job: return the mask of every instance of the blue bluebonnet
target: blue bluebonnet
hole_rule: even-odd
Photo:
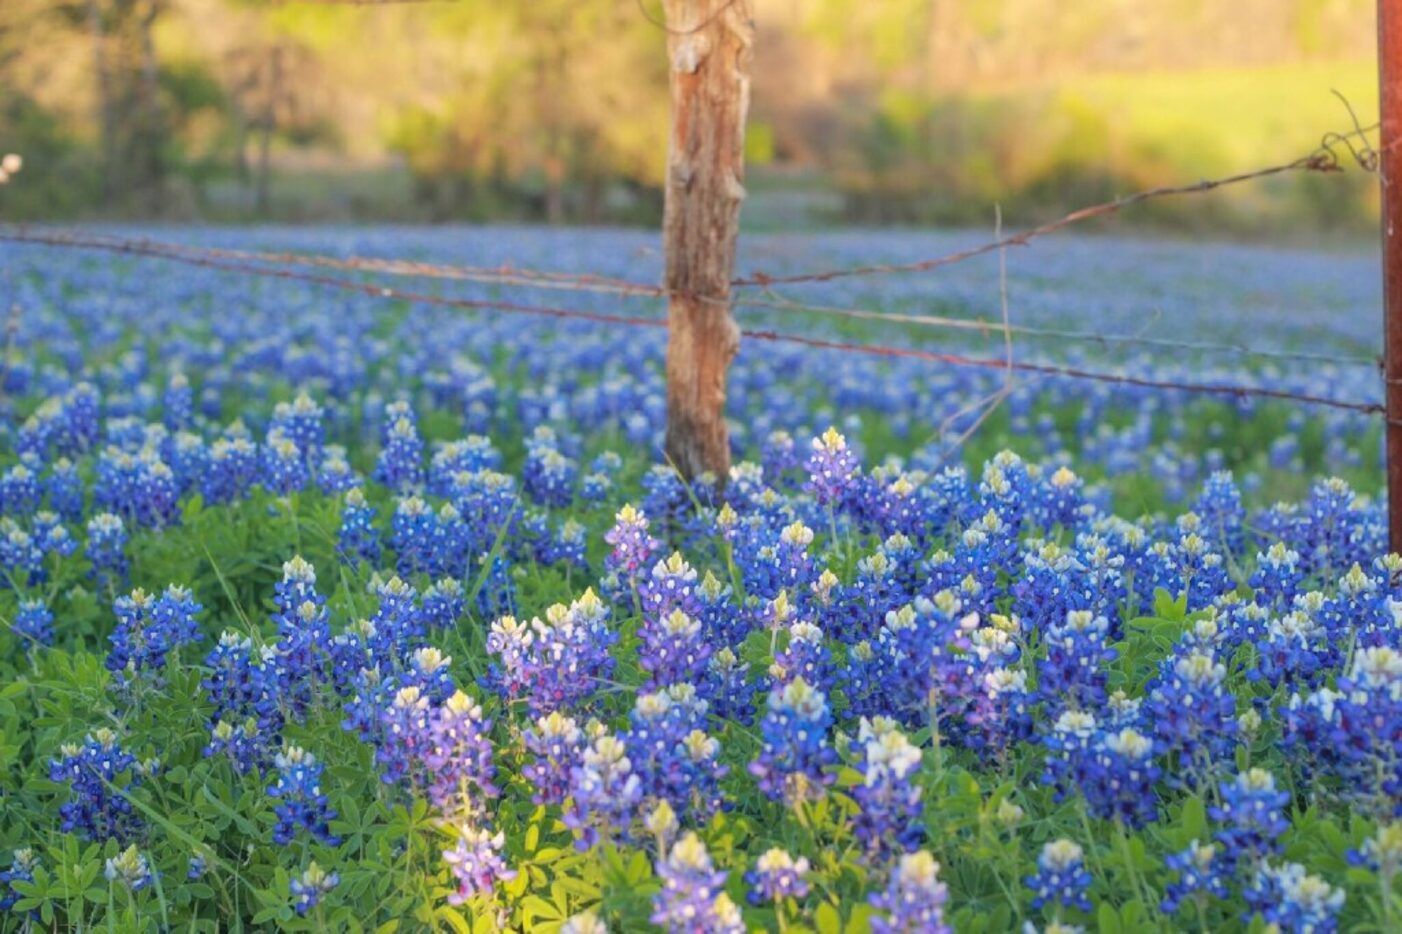
[[[1085,610],[1075,610],[1067,613],[1065,620],[1048,628],[1043,637],[1045,656],[1038,664],[1039,691],[1055,710],[1074,708],[1086,710],[1098,708],[1106,700],[1107,664],[1119,656],[1117,651],[1107,645],[1108,621]]]
[[[363,491],[357,487],[346,492],[341,515],[341,523],[337,537],[337,548],[344,560],[353,565],[363,562],[377,563],[381,554],[380,534],[374,523],[376,511],[367,501]]]
[[[39,859],[30,847],[13,850],[11,867],[0,872],[0,912],[11,911],[22,896],[14,887],[14,882],[33,882],[34,872],[40,865]]]
[[[496,657],[490,665],[488,681],[497,692],[510,699],[524,699],[535,717],[552,710],[574,707],[593,695],[611,675],[615,663],[609,652],[618,635],[607,626],[608,608],[590,589],[569,606],[558,605],[548,608],[544,620],[536,618],[526,625],[509,616],[495,620],[487,639],[487,651]]]
[[[201,491],[206,502],[213,504],[230,503],[245,497],[260,475],[260,461],[258,448],[250,439],[239,437],[217,439],[211,444],[206,472],[201,482]]]
[[[953,929],[945,920],[944,912],[948,894],[947,887],[938,877],[939,865],[928,852],[922,850],[901,856],[884,890],[878,890],[870,897],[870,903],[878,912],[870,918],[873,934],[949,934]]]
[[[827,737],[833,719],[825,696],[800,677],[771,690],[760,728],[762,745],[758,758],[749,765],[749,772],[757,778],[760,789],[771,798],[784,800],[790,804],[820,798],[836,777],[829,769],[836,763],[836,753]]]
[[[1230,874],[1225,865],[1226,861],[1217,846],[1201,843],[1195,839],[1184,849],[1169,855],[1165,858],[1166,867],[1178,877],[1165,888],[1164,896],[1160,908],[1166,914],[1174,914],[1185,901],[1195,901],[1200,905],[1209,897],[1223,899],[1228,897],[1227,880]]]
[[[1386,645],[1358,649],[1346,674],[1338,679],[1337,690],[1321,687],[1307,695],[1293,694],[1285,710],[1281,744],[1288,750],[1300,750],[1313,772],[1338,776],[1343,797],[1359,809],[1381,818],[1394,816],[1402,802],[1402,758],[1397,751],[1402,745],[1402,653]]]
[[[38,474],[32,465],[21,462],[9,467],[0,477],[0,512],[10,516],[24,517],[30,515],[40,507],[44,491]]]
[[[109,637],[112,646],[104,662],[108,670],[126,675],[163,669],[169,653],[183,645],[199,641],[202,637],[196,617],[202,609],[188,590],[172,584],[159,597],[137,588],[128,596],[119,597],[112,606],[118,623]]]
[[[892,720],[879,717],[872,720],[863,719],[855,746],[860,753],[859,766],[863,778],[850,792],[857,806],[853,821],[854,833],[872,865],[882,865],[893,855],[916,850],[924,836],[922,789],[912,781],[921,761],[921,754]]]
[[[0,519],[0,570],[4,571],[3,582],[7,587],[16,584],[32,587],[40,585],[47,580],[47,572],[44,566],[45,552],[41,541],[7,516]]]
[[[559,451],[553,443],[528,442],[528,451],[522,474],[523,488],[526,493],[535,503],[552,508],[565,508],[572,501],[578,475],[578,466],[576,462]]]
[[[265,489],[277,496],[287,496],[306,488],[312,483],[312,475],[302,451],[293,440],[282,434],[280,430],[272,429],[262,447],[262,462],[261,481]]]
[[[1163,771],[1154,762],[1156,752],[1154,740],[1129,726],[1114,732],[1107,732],[1097,737],[1080,774],[1080,784],[1091,815],[1116,820],[1135,829],[1156,819],[1158,810],[1155,785]]]
[[[1224,783],[1221,789],[1221,805],[1210,807],[1209,814],[1213,819],[1226,825],[1216,836],[1224,849],[1224,855],[1234,864],[1241,861],[1255,862],[1279,851],[1278,839],[1290,825],[1283,810],[1290,800],[1289,792],[1277,789],[1274,776],[1264,769],[1254,768],[1240,773],[1230,782]]]
[[[294,901],[294,907],[298,915],[305,916],[319,905],[324,898],[339,884],[339,875],[334,872],[326,872],[313,860],[299,877],[293,878],[290,882],[290,891]]]
[[[114,731],[102,727],[89,735],[82,744],[65,744],[60,751],[60,757],[49,761],[49,780],[68,785],[68,798],[60,807],[60,829],[64,832],[77,832],[89,839],[100,841],[115,839],[120,843],[132,840],[140,834],[143,826],[129,795],[130,790],[142,782],[145,770],[131,753],[123,750]]]
[[[384,434],[383,445],[374,472],[374,479],[396,493],[405,493],[422,485],[424,479],[423,458],[423,444],[411,412],[406,409],[398,410],[398,414],[391,414],[392,406],[386,409],[388,427]]]
[[[630,725],[623,737],[632,766],[641,779],[640,791],[645,805],[665,800],[676,813],[701,823],[725,806],[718,784],[728,771],[719,761],[720,743],[702,729],[706,707],[690,684],[678,684],[665,691],[639,694],[630,717]]]
[[[51,645],[54,638],[53,624],[54,614],[43,600],[38,598],[21,599],[12,626],[12,631],[24,648],[36,645]]]
[[[1238,734],[1235,699],[1225,684],[1226,668],[1209,649],[1189,646],[1178,650],[1160,663],[1158,675],[1148,685],[1147,715],[1155,737],[1167,752],[1178,760],[1178,769],[1173,771],[1174,778],[1196,786],[1210,780],[1216,768],[1231,757]]]
[[[1243,894],[1250,910],[1244,920],[1250,920],[1251,913],[1259,913],[1267,923],[1294,934],[1331,934],[1338,929],[1338,914],[1345,900],[1345,892],[1330,885],[1319,876],[1307,874],[1305,868],[1296,862],[1279,865],[1262,864],[1256,871],[1253,879]]]
[[[188,428],[192,423],[194,412],[194,396],[188,379],[183,373],[177,372],[169,378],[163,402],[163,419],[165,427],[173,432]]]
[[[277,801],[274,807],[276,822],[272,836],[274,842],[283,846],[290,844],[304,830],[323,843],[334,846],[340,841],[330,832],[329,821],[334,820],[338,814],[329,805],[329,798],[321,791],[320,783],[323,767],[312,754],[297,746],[288,746],[275,757],[276,775],[267,790],[269,795]]]
[[[67,522],[78,522],[83,514],[85,493],[83,483],[76,464],[67,458],[61,458],[54,462],[45,485],[49,507]]]
[[[1087,894],[1093,878],[1085,868],[1083,851],[1080,845],[1068,839],[1062,838],[1045,844],[1037,860],[1037,874],[1025,878],[1025,884],[1034,892],[1033,905],[1034,910],[1048,904],[1065,908],[1076,908],[1087,912],[1092,908]]]
[[[115,857],[109,857],[105,863],[104,876],[110,882],[118,882],[134,892],[139,891],[154,882],[154,876],[144,855],[140,853],[134,842]]]

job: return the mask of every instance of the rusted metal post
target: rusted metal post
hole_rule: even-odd
[[[688,479],[709,471],[722,484],[730,466],[729,438],[724,416],[726,370],[739,348],[739,332],[730,312],[730,295],[741,204],[745,195],[743,147],[749,95],[753,23],[752,0],[665,0],[670,70],[671,117],[664,214],[665,286],[669,294],[667,369],[667,403],[666,454]]]
[[[1390,549],[1395,552],[1402,551],[1402,56],[1402,0],[1378,0],[1380,116],[1380,157],[1378,169],[1382,187],[1382,251],[1384,294],[1384,334],[1386,426],[1386,453],[1388,484]]]

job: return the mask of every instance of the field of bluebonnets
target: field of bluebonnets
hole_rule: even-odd
[[[235,930],[885,931],[1398,930],[1402,922],[1402,560],[1385,554],[1378,420],[1366,414],[1020,374],[1012,394],[959,451],[946,443],[972,423],[957,412],[1002,385],[1003,373],[748,341],[732,372],[735,466],[723,495],[681,483],[661,459],[663,332],[418,305],[148,260],[9,246],[0,251],[4,293],[20,310],[5,373],[0,478],[0,929]],[[1018,359],[1068,361],[1163,379],[1227,382],[1374,401],[1378,294],[1372,256],[1071,238],[1010,256],[1008,300],[1015,325],[1269,348],[1304,356],[1249,357],[1206,348],[1014,335]],[[656,278],[653,236],[503,230],[179,232],[199,242],[536,266]],[[998,268],[995,257],[921,277],[836,283],[788,293],[832,304],[998,319]],[[937,254],[960,237],[835,234],[747,239],[740,268],[774,271]],[[772,310],[766,322],[796,330],[1001,355],[1002,335],[887,325],[878,331]],[[554,294],[548,303],[618,311],[618,296]],[[491,286],[418,284],[457,295],[495,295]]]

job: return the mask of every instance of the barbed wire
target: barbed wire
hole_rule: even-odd
[[[743,288],[830,282],[839,279],[864,276],[922,272],[965,261],[1013,246],[1025,246],[1034,240],[1086,221],[1111,215],[1137,204],[1156,199],[1209,192],[1227,186],[1293,172],[1342,172],[1335,146],[1373,131],[1378,124],[1342,133],[1330,132],[1324,136],[1314,152],[1289,162],[1189,184],[1150,188],[1070,212],[1056,219],[1021,232],[939,256],[911,262],[871,264],[796,274],[778,275],[759,272],[731,280],[732,287]],[[1356,161],[1365,171],[1370,170],[1366,161],[1354,153]]]
[[[1243,398],[1259,397],[1369,414],[1381,414],[1386,410],[1381,404],[1350,401],[1286,390],[1230,384],[1164,380],[1105,372],[1064,365],[982,357],[917,348],[848,342],[764,329],[741,328],[742,337],[759,341],[788,344],[881,357],[916,359],[956,366],[1030,373],[1136,387]],[[557,319],[574,319],[604,324],[667,328],[665,319],[523,304],[498,300],[459,298],[405,290],[330,276],[146,248],[135,242],[107,244],[103,249],[225,271],[331,287],[381,299],[474,310],[487,310]],[[22,231],[0,230],[0,241],[73,247],[79,244]]]
[[[71,247],[166,258],[211,258],[237,262],[303,266],[406,277],[439,279],[547,290],[572,291],[658,299],[667,297],[667,290],[659,286],[609,276],[537,270],[512,266],[455,266],[408,260],[367,257],[341,257],[285,251],[256,251],[197,246],[140,238],[123,238],[102,234],[32,229],[23,224],[1,229],[10,232],[0,239],[46,246]],[[1254,348],[1242,344],[1183,340],[1134,334],[1104,333],[1008,324],[1005,329],[1013,334],[1102,345],[1128,345],[1266,359],[1333,364],[1374,368],[1380,364],[1375,356]],[[885,311],[801,302],[767,289],[761,297],[743,296],[734,299],[734,306],[786,313],[803,313],[859,320],[877,321],[935,329],[965,331],[991,336],[1003,333],[1006,323],[983,319]]]

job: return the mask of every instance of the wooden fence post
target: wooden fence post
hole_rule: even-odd
[[[1402,228],[1402,144],[1402,0],[1378,0],[1378,49],[1380,100],[1380,156],[1378,170],[1382,187],[1382,250],[1384,293],[1384,365],[1386,416],[1385,436],[1388,486],[1390,549],[1395,552],[1402,551]]]
[[[665,284],[668,294],[667,405],[666,454],[687,479],[709,472],[724,484],[730,465],[729,438],[724,416],[726,370],[739,348],[739,331],[730,312],[730,281],[733,275],[740,209],[744,196],[744,133],[749,100],[753,21],[752,0],[665,0],[670,70],[671,117],[664,214]]]

